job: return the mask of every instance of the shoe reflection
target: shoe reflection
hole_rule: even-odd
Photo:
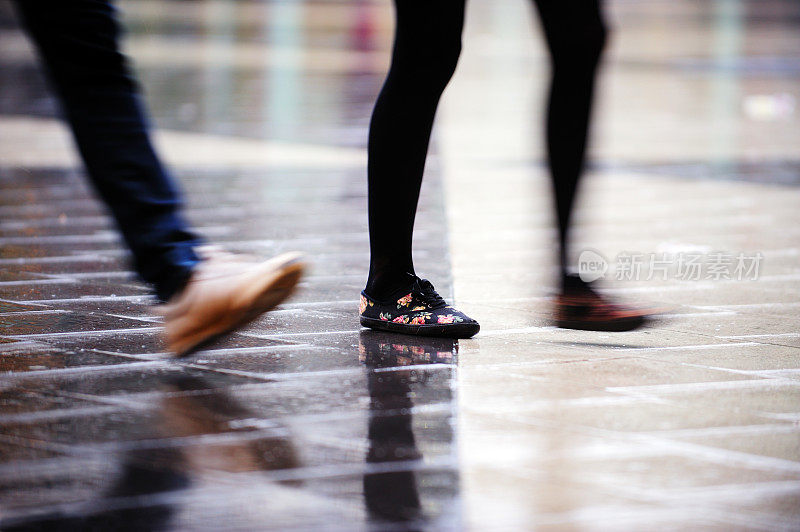
[[[290,440],[288,430],[274,422],[261,419],[229,395],[218,389],[214,389],[204,380],[196,377],[180,376],[169,381],[165,387],[167,394],[162,403],[162,426],[160,431],[165,437],[178,438],[205,437],[208,441],[182,447],[185,461],[189,470],[196,474],[208,471],[221,471],[231,473],[291,469],[298,466],[297,454]],[[213,435],[218,435],[222,441],[214,442]],[[291,480],[281,482],[287,484],[292,484]],[[256,436],[250,439],[248,432]]]
[[[414,365],[437,363],[455,364],[459,344],[453,339],[427,338],[373,331],[361,331],[359,348],[360,359],[368,369],[367,383],[370,399],[368,429],[368,448],[366,461],[369,465],[363,480],[365,503],[371,521],[378,528],[389,523],[404,523],[411,526],[415,524],[423,525],[425,521],[422,511],[415,470],[422,456],[417,447],[413,428],[412,409],[414,405],[412,388],[426,381],[428,372],[415,370]]]
[[[273,422],[261,419],[229,395],[203,379],[187,376],[180,376],[163,381],[163,392],[151,438],[130,443],[133,448],[123,453],[121,471],[118,480],[98,498],[86,504],[77,505],[70,510],[3,524],[3,530],[24,531],[44,530],[51,531],[117,530],[122,531],[157,531],[171,528],[171,519],[186,499],[187,489],[206,475],[291,469],[298,466],[298,458],[287,429]],[[279,485],[294,486],[300,483],[292,480],[275,480]]]

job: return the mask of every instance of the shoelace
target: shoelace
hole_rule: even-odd
[[[438,294],[434,288],[431,282],[425,279],[418,279],[419,292],[416,294],[419,298],[432,308],[437,309],[448,305],[445,300]]]

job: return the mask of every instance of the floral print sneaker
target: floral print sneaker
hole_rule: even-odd
[[[359,312],[361,325],[369,328],[415,335],[454,338],[469,338],[478,333],[480,326],[476,321],[449,305],[435,290],[433,286],[428,280],[417,278],[410,288],[398,292],[386,301],[379,301],[362,292]]]

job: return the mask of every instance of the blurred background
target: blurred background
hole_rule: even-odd
[[[542,136],[549,62],[534,8],[524,0],[469,0],[462,59],[439,108],[415,234],[416,269],[483,324],[478,338],[449,345],[360,333],[355,311],[369,263],[366,221],[366,140],[370,114],[389,64],[394,16],[389,0],[124,0],[117,3],[128,34],[124,42],[142,85],[161,153],[186,191],[188,217],[203,235],[229,249],[263,255],[296,248],[309,254],[315,267],[297,298],[189,361],[165,360],[147,290],[133,279],[113,226],[93,197],[30,44],[6,0],[0,1],[0,310],[0,525],[54,527],[130,522],[152,529],[598,530],[693,529],[800,530],[800,44],[800,2],[793,0],[615,0],[605,2],[610,35],[598,88],[588,170],[576,219],[576,250],[592,249],[611,262],[622,253],[666,256],[673,269],[680,253],[760,256],[759,271],[748,279],[668,276],[606,277],[607,290],[619,297],[654,302],[668,311],[661,322],[642,331],[615,336],[559,331],[549,326],[555,242]]]

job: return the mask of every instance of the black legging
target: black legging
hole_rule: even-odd
[[[395,0],[396,30],[391,67],[373,112],[369,138],[369,222],[371,257],[367,293],[379,299],[402,287],[414,273],[411,250],[413,226],[433,121],[440,97],[455,70],[461,50],[461,36],[464,18],[465,0]],[[596,69],[604,44],[606,33],[599,0],[534,0],[539,12],[551,58],[552,70],[547,119],[547,154],[554,189],[559,233],[559,259],[563,285],[567,269],[567,236],[575,194],[583,166]]]

